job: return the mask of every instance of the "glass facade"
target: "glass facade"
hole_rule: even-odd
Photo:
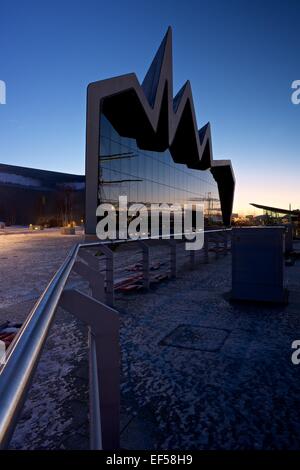
[[[203,203],[206,221],[221,221],[221,214],[219,197],[217,185],[210,171],[203,171],[190,169],[185,165],[174,162],[169,150],[162,152],[147,151],[139,149],[135,139],[122,137],[116,131],[106,117],[102,114],[100,125],[100,137],[99,180],[98,193],[99,203],[117,203],[119,195],[127,195],[128,204],[141,203],[148,205],[152,203],[178,203],[199,202]]]

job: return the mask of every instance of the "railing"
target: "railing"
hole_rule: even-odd
[[[80,244],[74,246],[59,269],[54,276],[25,321],[19,333],[7,351],[5,363],[0,369],[0,449],[7,448],[23,407],[30,384],[58,306],[68,310],[87,324],[89,333],[89,359],[90,369],[89,380],[90,402],[90,449],[117,449],[119,445],[119,408],[120,404],[119,389],[119,320],[117,311],[112,308],[114,301],[114,257],[110,245],[119,245],[131,242],[140,243],[143,255],[143,273],[144,287],[149,287],[149,247],[150,237],[136,240],[118,240]],[[218,256],[220,242],[224,244],[224,252],[227,252],[227,236],[231,229],[205,230],[204,245],[204,260],[208,262],[209,241],[214,241]],[[89,281],[92,292],[92,297],[77,290],[64,289],[72,269]],[[97,269],[97,260],[85,249],[96,248],[104,253],[106,260],[106,291],[104,287],[104,277]],[[171,275],[176,276],[176,241],[172,239],[168,240],[159,238],[159,240],[169,242],[171,257]],[[195,266],[195,252],[190,252],[191,267]],[[85,261],[83,262],[76,260],[78,255]]]

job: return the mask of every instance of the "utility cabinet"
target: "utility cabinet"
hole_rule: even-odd
[[[285,232],[284,227],[255,227],[233,228],[232,231],[232,299],[241,300],[279,302],[285,302],[287,295],[284,280],[284,266]]]

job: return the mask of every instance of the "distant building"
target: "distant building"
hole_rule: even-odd
[[[260,219],[264,225],[268,225],[281,224],[292,223],[294,236],[300,237],[300,209],[291,210],[291,208],[287,209],[263,205],[254,203],[249,203],[253,206],[259,209],[263,209],[263,215],[258,217],[262,218]]]
[[[0,220],[4,222],[8,225],[19,225],[40,224],[50,226],[63,225],[74,220],[78,225],[84,218],[84,203],[85,177],[81,175],[75,175],[29,168],[15,166],[4,164],[0,164]]]

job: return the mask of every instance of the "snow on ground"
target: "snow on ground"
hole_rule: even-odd
[[[84,239],[81,230],[77,236],[65,236],[61,235],[58,229],[24,233],[19,233],[20,229],[13,233],[0,236],[0,306],[4,307],[39,297],[56,271],[60,266],[68,252],[75,243]]]
[[[177,279],[166,283],[153,292],[142,296],[134,295],[119,301],[119,309],[122,321],[121,335],[122,355],[122,403],[132,417],[122,434],[122,446],[131,449],[151,448],[160,449],[231,449],[300,449],[300,366],[293,365],[291,359],[293,341],[300,337],[300,259],[295,266],[286,268],[291,300],[288,305],[267,305],[247,303],[229,303],[226,296],[231,287],[231,257],[227,256],[207,265],[203,265],[193,272],[186,272]]]
[[[226,294],[230,289],[231,256],[221,257],[217,260],[211,255],[209,264],[199,263],[194,271],[180,270],[176,279],[161,283],[147,293],[117,294],[116,307],[120,314],[121,330],[120,338],[122,358],[121,387],[121,447],[131,449],[300,449],[300,368],[291,363],[291,342],[300,338],[300,260],[286,270],[290,294],[289,304],[276,306],[227,302]],[[88,430],[87,345],[85,328],[70,315],[60,309],[45,348],[22,416],[11,443],[11,448],[44,449],[88,448]],[[74,239],[57,235],[35,234],[21,238],[12,236],[16,249],[0,239],[0,247],[4,246],[4,261],[9,280],[3,278],[4,286],[0,292],[6,307],[0,311],[0,318],[24,316],[27,295],[34,295],[42,290],[64,257]],[[138,261],[141,255],[134,250],[121,249],[116,254],[118,276],[122,276],[124,266]],[[88,288],[78,277],[72,280],[81,290]],[[161,259],[167,259],[167,253],[159,249],[156,255]],[[14,260],[15,253],[20,264],[19,269]],[[15,303],[9,289],[12,283]],[[33,269],[37,262],[41,265],[39,270]],[[181,265],[185,253],[180,251]]]
[[[63,442],[65,438],[70,438],[74,429],[78,432],[78,428],[87,418],[87,407],[86,386],[82,391],[80,385],[83,381],[85,386],[87,381],[80,376],[76,378],[76,374],[81,373],[83,377],[87,374],[87,362],[80,373],[80,362],[86,351],[86,344],[85,331],[75,319],[65,312],[59,309],[54,323],[52,327],[43,353],[21,418],[11,444],[12,448],[50,448],[61,439],[60,448],[66,448]],[[33,306],[63,261],[72,246],[83,239],[83,235],[81,231],[75,236],[63,236],[57,229],[38,232],[20,233],[21,227],[16,233],[0,236],[0,324],[7,320],[14,322],[23,322]],[[86,285],[77,275],[71,275],[71,283],[84,289]],[[83,405],[78,407],[77,398],[78,393],[84,397]],[[79,449],[81,440],[73,441],[75,447]],[[80,415],[84,415],[84,420],[80,419]],[[65,432],[71,426],[70,433]]]

